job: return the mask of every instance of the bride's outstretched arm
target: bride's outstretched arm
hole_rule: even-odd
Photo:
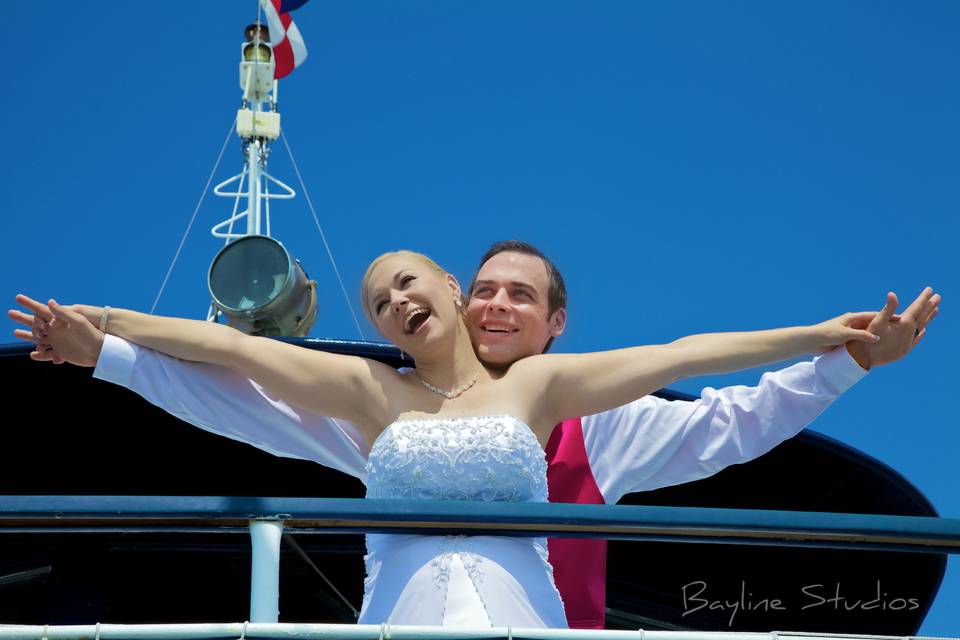
[[[295,405],[314,413],[347,419],[359,426],[382,424],[389,410],[387,400],[398,375],[391,367],[366,359],[311,350],[267,338],[249,336],[228,326],[204,321],[162,317],[123,309],[111,309],[105,317],[105,332],[156,351],[185,360],[231,367],[262,385],[268,391]],[[86,363],[90,352],[98,352],[103,333],[89,319],[101,317],[101,309],[94,307],[64,307],[51,300],[48,305],[55,318],[48,326],[46,340],[55,346],[56,353],[66,361],[91,365],[96,362],[95,354],[90,363]],[[25,296],[18,296],[18,302],[31,309],[31,304],[40,305]],[[17,331],[16,336],[29,341],[29,332]]]
[[[511,370],[523,392],[539,399],[533,410],[534,419],[541,424],[552,424],[573,416],[590,415],[624,404],[683,378],[745,369],[832,348],[852,341],[875,345],[881,334],[889,349],[909,350],[923,335],[925,324],[934,316],[941,297],[927,287],[901,316],[895,318],[896,298],[891,296],[880,312],[849,313],[815,325],[751,332],[703,334],[682,338],[672,343],[586,354],[536,356],[517,362]]]

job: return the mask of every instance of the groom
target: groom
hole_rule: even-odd
[[[900,359],[913,348],[940,300],[925,291],[900,317],[893,317],[897,302],[893,295],[868,328],[883,337],[878,344],[852,343],[813,360],[764,375],[756,388],[706,389],[698,401],[667,401],[651,396],[602,414],[570,420],[556,426],[547,446],[550,501],[615,504],[624,494],[687,482],[711,475],[728,466],[754,459],[800,431],[842,393],[866,375],[867,369]],[[90,347],[97,377],[128,387],[153,403],[206,430],[251,444],[275,455],[313,460],[362,479],[368,445],[350,423],[300,411],[269,395],[256,384],[229,369],[177,360],[142,348],[115,337],[100,335]],[[480,359],[488,366],[503,368],[524,357],[543,352],[564,332],[566,321],[566,292],[560,272],[539,250],[521,241],[495,243],[483,258],[468,291],[467,322]],[[550,539],[550,558],[571,628],[604,628],[606,540]],[[40,304],[30,307],[41,319],[50,320],[49,310]],[[29,325],[33,317],[13,314],[14,318]],[[44,359],[56,359],[55,352],[45,352]]]
[[[940,297],[925,291],[900,317],[894,317],[897,299],[889,293],[887,303],[868,327],[883,337],[878,344],[850,343],[822,356],[763,376],[758,387],[707,388],[697,401],[667,401],[651,395],[603,414],[565,421],[556,427],[547,445],[549,498],[551,502],[616,504],[624,494],[688,482],[710,476],[728,466],[754,459],[803,429],[838,396],[867,374],[869,368],[893,362],[910,352],[938,306]],[[505,367],[524,357],[545,352],[566,325],[566,289],[557,267],[535,247],[517,240],[494,244],[483,257],[469,290],[467,321],[477,353],[486,366]],[[580,538],[549,539],[550,559],[571,628],[604,628],[606,540]]]

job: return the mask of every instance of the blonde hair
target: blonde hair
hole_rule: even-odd
[[[371,302],[369,291],[369,281],[375,268],[380,264],[386,260],[395,257],[406,257],[415,259],[432,270],[442,275],[449,273],[433,260],[427,256],[418,252],[407,250],[398,250],[381,254],[371,262],[366,271],[361,282],[361,302],[363,311],[370,322],[376,326],[376,323],[370,308]]]

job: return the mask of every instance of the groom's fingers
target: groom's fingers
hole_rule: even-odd
[[[34,316],[24,313],[21,311],[12,309],[8,311],[8,317],[15,321],[27,326],[31,327],[33,326]]]
[[[911,317],[915,320],[919,319],[927,303],[932,297],[934,295],[932,287],[925,287],[915,300],[908,306],[903,315]]]
[[[58,359],[53,350],[42,350],[38,349],[31,353],[30,356],[33,360],[38,361],[53,361]]]
[[[926,329],[925,328],[920,330],[914,339],[913,344],[913,346],[916,346],[926,333]]]
[[[40,344],[38,338],[32,334],[32,332],[20,329],[14,329],[14,336],[19,339],[36,344]]]
[[[847,326],[856,329],[866,329],[877,316],[878,315],[876,311],[865,311],[863,312],[851,312],[847,314]]]
[[[53,317],[48,307],[42,303],[35,300],[23,294],[18,294],[16,297],[17,302],[28,309],[41,318],[49,322]]]
[[[922,311],[918,320],[918,326],[921,328],[925,326],[930,320],[938,308],[941,298],[940,294],[935,294],[930,299]]]
[[[892,292],[888,292],[886,302],[884,306],[877,315],[877,320],[883,323],[888,322],[895,312],[898,305],[898,300],[896,294]]]

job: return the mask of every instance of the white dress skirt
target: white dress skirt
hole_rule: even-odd
[[[467,627],[501,626],[567,628],[561,597],[554,583],[544,538],[515,538],[500,536],[432,536],[368,533],[364,596],[359,620],[361,624],[437,625]],[[535,502],[547,502],[546,463],[542,447],[528,426],[513,416],[483,416],[475,417],[402,420],[388,426],[371,448],[367,466],[367,497],[381,499],[430,499]]]

